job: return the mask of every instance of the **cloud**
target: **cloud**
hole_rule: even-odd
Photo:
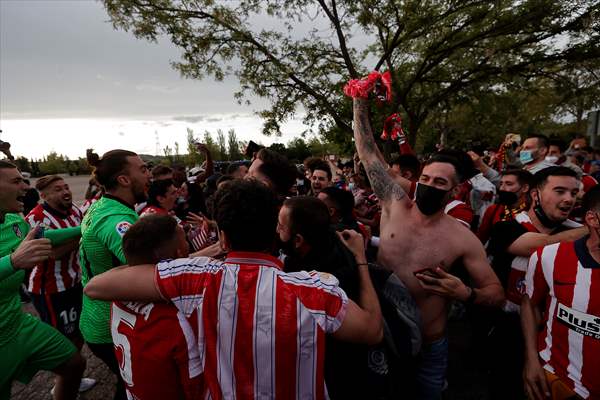
[[[223,121],[223,118],[215,117],[209,117],[211,118],[206,118],[206,122],[219,122]]]
[[[179,121],[191,123],[195,123],[200,122],[205,120],[206,116],[202,115],[190,115],[188,116],[174,116],[172,119],[175,121]]]

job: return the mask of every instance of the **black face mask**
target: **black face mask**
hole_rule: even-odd
[[[518,201],[518,197],[517,193],[508,191],[500,190],[498,192],[498,203],[503,205],[510,206],[517,202]]]
[[[420,211],[425,215],[432,215],[444,208],[447,201],[446,195],[450,192],[448,190],[439,189],[432,186],[421,184],[417,184],[415,201]]]
[[[533,210],[541,224],[547,228],[553,229],[557,227],[562,224],[563,221],[555,221],[551,219],[550,219],[543,209],[541,205],[541,203],[539,199],[539,193],[538,195],[538,200],[537,200]]]

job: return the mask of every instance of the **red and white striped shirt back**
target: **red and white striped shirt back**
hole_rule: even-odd
[[[58,259],[51,258],[44,262],[34,267],[31,271],[28,281],[28,292],[35,294],[51,294],[64,291],[75,286],[81,282],[81,270],[79,262],[79,253],[77,249]],[[80,226],[83,215],[77,206],[73,205],[67,217],[62,216],[41,204],[39,204],[27,215],[26,220],[33,229],[42,223],[46,229],[59,229]]]
[[[234,398],[243,399],[275,398],[296,399],[323,399],[328,397],[324,381],[324,356],[325,334],[336,331],[341,324],[346,310],[347,296],[332,275],[315,272],[283,273],[281,261],[264,254],[235,252],[222,262],[203,257],[168,261],[158,264],[156,279],[157,285],[164,298],[170,299],[185,316],[198,315],[197,342],[209,397],[215,400]]]
[[[195,343],[196,334],[190,321],[194,318],[187,319],[173,305],[156,303],[113,302],[111,310],[111,334],[121,375],[125,383],[129,399],[182,399],[191,400],[200,399],[203,392],[200,359]]]
[[[574,242],[556,243],[539,249],[531,256],[526,274],[526,290],[534,305],[545,304],[544,327],[538,337],[538,350],[545,369],[555,374],[568,383],[575,392],[583,398],[600,399],[600,379],[598,374],[600,370],[600,266],[583,266],[581,258],[575,250],[575,246],[585,246],[584,238],[582,243]]]

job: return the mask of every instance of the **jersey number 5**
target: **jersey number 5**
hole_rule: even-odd
[[[120,333],[118,328],[123,324],[127,326],[128,329],[133,330],[136,322],[136,315],[125,311],[114,304],[112,306],[112,313],[111,334],[115,348],[121,352],[122,356],[119,365],[121,375],[125,383],[130,386],[133,386],[133,382],[131,358],[131,351],[130,344],[126,335]]]

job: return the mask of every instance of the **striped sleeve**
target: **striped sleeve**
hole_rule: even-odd
[[[222,268],[220,263],[211,263],[211,259],[207,257],[198,257],[196,258],[184,258],[164,261],[157,264],[155,279],[157,287],[162,296],[174,304],[180,312],[189,317],[203,300],[204,290],[214,276],[221,273]]]
[[[319,325],[325,332],[330,333],[334,332],[340,327],[345,315],[348,299],[346,294],[343,289],[339,287],[339,281],[331,274],[314,271],[308,272],[302,272],[287,274],[283,279],[296,286],[297,295],[300,301],[308,310]]]
[[[530,256],[527,270],[525,278],[526,289],[526,293],[530,298],[534,304],[538,304],[546,298],[549,288],[544,276],[542,262],[542,255],[544,248],[539,248]]]

